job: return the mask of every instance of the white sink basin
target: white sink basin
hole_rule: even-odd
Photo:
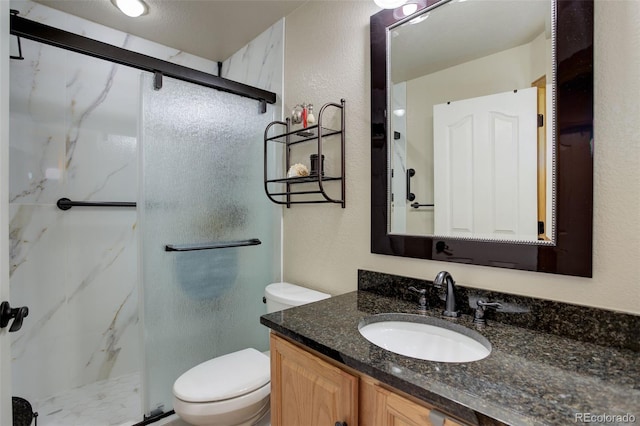
[[[491,351],[491,345],[486,338],[474,331],[454,323],[436,318],[405,314],[383,314],[367,318],[359,325],[359,331],[367,340],[384,349],[405,356],[431,361],[460,363],[480,360],[488,356]]]

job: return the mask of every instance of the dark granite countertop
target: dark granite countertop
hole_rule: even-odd
[[[447,363],[418,360],[387,351],[367,341],[358,331],[358,324],[365,318],[375,314],[394,313],[415,313],[416,304],[363,291],[356,291],[314,303],[261,316],[261,323],[281,334],[362,373],[423,400],[445,411],[454,413],[471,423],[484,423],[487,418],[514,425],[555,425],[583,423],[576,415],[589,413],[593,424],[623,424],[624,419],[614,417],[600,418],[595,416],[631,415],[640,423],[640,353],[627,349],[617,349],[492,321],[482,329],[474,325],[470,316],[464,315],[453,321],[479,332],[492,343],[492,352],[486,359],[468,363]],[[434,309],[427,312],[429,316],[440,317],[441,310]]]

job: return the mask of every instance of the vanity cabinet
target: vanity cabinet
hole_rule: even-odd
[[[360,376],[360,402],[359,409],[361,426],[424,426],[462,426],[462,424],[442,413],[425,405],[414,402],[383,386],[373,379],[367,376]]]
[[[422,402],[404,396],[370,377],[312,353],[306,349],[271,332],[271,425],[276,426],[320,425],[373,426],[463,426],[464,424]]]
[[[315,426],[335,425],[343,422],[348,426],[357,425],[358,379],[357,377],[305,351],[272,333],[271,340],[271,426],[296,426],[300,425]]]
[[[341,99],[340,103],[328,103],[323,105],[318,114],[318,124],[299,129],[293,129],[289,118],[284,121],[273,121],[266,128],[264,134],[264,184],[266,195],[272,202],[289,207],[293,204],[316,203],[336,203],[345,209],[345,100]],[[315,171],[311,166],[309,176],[285,177],[292,165],[298,162],[305,163],[299,158],[296,162],[293,149],[305,145],[310,146],[310,151],[300,151],[317,155]],[[334,172],[330,175],[324,173],[324,159],[323,148],[335,149],[339,151],[333,168]],[[278,171],[278,162],[274,157],[274,152],[280,153],[279,148],[284,149],[283,158],[284,170]],[[328,186],[339,185],[341,195],[337,196],[337,187],[327,192]],[[328,123],[332,118],[338,122],[334,123]],[[332,116],[328,111],[335,112]],[[309,162],[314,161],[309,158]]]

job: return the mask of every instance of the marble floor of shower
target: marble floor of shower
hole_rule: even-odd
[[[141,380],[140,373],[132,373],[82,386],[61,394],[38,401],[34,405],[34,411],[38,412],[37,426],[110,426],[131,425],[142,421],[142,415],[140,393]]]

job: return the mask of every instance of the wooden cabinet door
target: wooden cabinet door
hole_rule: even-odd
[[[460,424],[439,412],[418,404],[384,388],[369,379],[361,378],[360,413],[361,426],[461,426]]]
[[[358,378],[293,345],[271,333],[271,426],[333,426],[337,422],[345,422],[349,426],[357,426]]]

